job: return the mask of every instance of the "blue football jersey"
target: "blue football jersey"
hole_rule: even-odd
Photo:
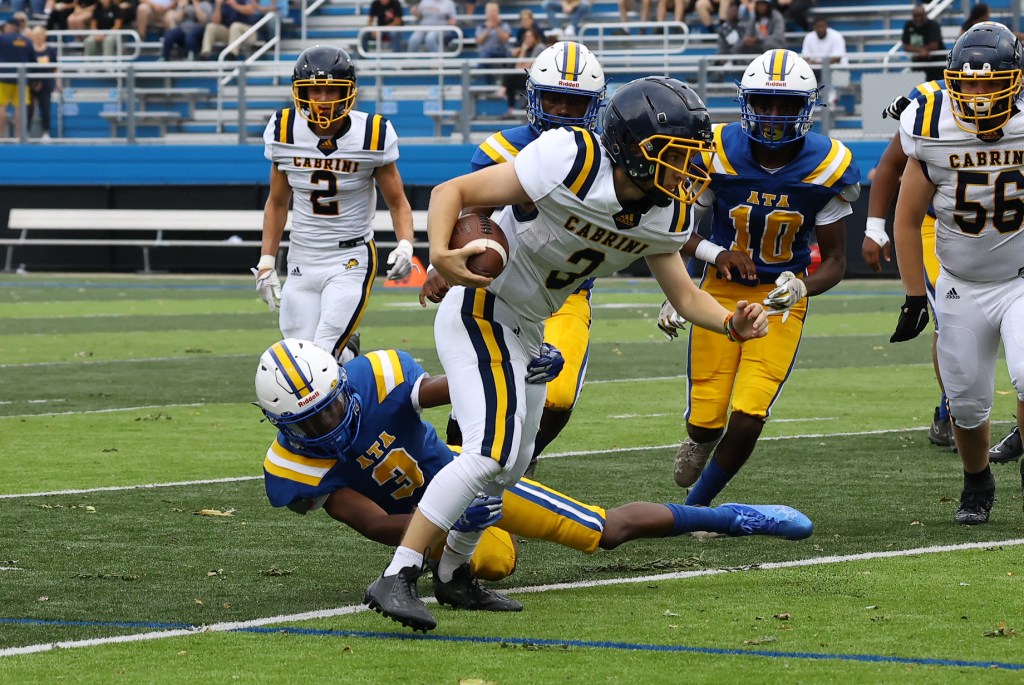
[[[817,214],[849,186],[859,184],[860,172],[849,149],[839,141],[811,132],[803,140],[803,148],[794,160],[774,173],[767,172],[753,157],[750,141],[738,122],[714,128],[716,154],[710,161],[711,189],[715,195],[711,241],[722,248],[746,250],[756,266],[760,283],[771,282],[783,271],[802,272],[810,265],[810,239],[815,228]],[[706,156],[701,164],[710,164]]]
[[[303,499],[314,499],[342,488],[351,488],[372,500],[389,514],[411,513],[425,490],[425,485],[445,465],[453,459],[453,453],[438,436],[431,425],[423,421],[412,400],[412,390],[417,380],[426,375],[424,370],[408,353],[392,350],[374,351],[352,360],[344,367],[360,410],[359,428],[349,450],[345,453],[322,454],[292,445],[281,432],[269,449],[264,464],[265,488],[272,506],[281,507]]]

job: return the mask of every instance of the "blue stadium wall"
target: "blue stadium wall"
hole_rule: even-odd
[[[235,209],[262,209],[268,190],[269,167],[261,145],[200,146],[124,145],[0,145],[0,237],[17,237],[6,227],[10,208]],[[468,161],[475,147],[468,145],[403,145],[399,165],[413,208],[426,209],[431,188],[438,183],[468,171]],[[125,248],[48,248],[17,248],[14,263],[25,263],[30,270],[129,271],[141,269],[140,250]],[[153,251],[153,268],[174,271],[204,271],[243,272],[254,257],[243,250],[216,250],[204,255],[195,250],[162,249]],[[865,178],[865,190],[847,224],[847,276],[872,276],[859,256],[867,205],[866,173],[876,164],[887,143],[883,141],[853,141],[849,143]],[[893,263],[883,275],[897,275]]]

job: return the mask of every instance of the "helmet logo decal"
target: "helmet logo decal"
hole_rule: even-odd
[[[558,85],[571,88],[580,88],[580,84],[576,82],[571,81],[559,80]]]
[[[289,349],[280,342],[271,347],[271,353],[287,385],[286,390],[298,397],[304,397],[310,394],[312,390],[309,380],[300,368],[296,360]]]
[[[298,400],[298,406],[303,407],[316,400],[322,396],[320,392],[315,390],[313,393],[308,396]]]

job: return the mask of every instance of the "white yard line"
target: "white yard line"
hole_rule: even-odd
[[[181,403],[179,404],[145,405],[126,407],[117,407],[104,409],[60,412],[47,412],[35,414],[31,414],[0,416],[0,419],[19,419],[39,417],[44,417],[109,413],[125,411],[131,411],[147,409],[158,409],[180,407],[197,407],[206,406],[206,403]]]
[[[709,569],[625,578],[611,578],[592,581],[583,581],[516,588],[505,590],[508,594],[527,594],[561,590],[668,581],[730,573],[763,570],[795,568],[869,560],[923,555],[993,547],[1024,546],[1024,539],[1007,540],[924,547],[906,550],[861,553],[841,556],[830,556],[782,562],[768,563],[734,569]],[[44,643],[0,649],[0,657],[44,652],[56,649],[70,649],[123,643],[147,641],[193,635],[208,632],[227,632],[263,626],[327,618],[364,612],[368,610],[365,605],[349,605],[332,609],[260,618],[247,621],[218,623],[191,629],[162,630],[130,635],[122,635],[102,638]]]
[[[0,500],[7,499],[50,496],[59,496],[143,489],[151,489],[184,486],[248,481],[260,479],[264,476],[247,476],[243,477],[231,477],[212,479],[143,484],[122,486],[111,486],[91,488],[14,494],[0,494]]]

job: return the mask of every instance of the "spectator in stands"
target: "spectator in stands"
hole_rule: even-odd
[[[694,8],[702,25],[707,33],[716,33],[719,24],[725,21],[727,15],[733,0],[697,0],[694,4]]]
[[[505,117],[518,117],[524,108],[518,101],[521,94],[525,94],[528,72],[536,57],[547,48],[544,35],[538,26],[534,25],[527,30],[514,53],[517,60],[515,64],[517,72],[504,77],[503,82],[508,109]]]
[[[545,42],[545,37],[544,32],[536,22],[535,16],[532,10],[528,9],[522,9],[519,15],[519,26],[516,32],[516,37],[515,44],[521,46],[525,38],[526,33],[535,28],[541,33],[541,42]],[[518,54],[513,55],[518,57]]]
[[[98,0],[77,0],[77,5],[73,12],[68,16],[67,23],[70,30],[82,31],[90,28],[94,11]]]
[[[633,0],[618,0],[618,5],[620,21],[624,23],[630,22],[629,13],[633,8]],[[651,0],[640,0],[639,22],[648,22],[650,18]],[[624,28],[621,33],[625,33]]]
[[[45,72],[36,72],[37,75],[44,74],[47,78],[38,78],[30,81],[31,97],[28,105],[27,118],[30,126],[36,112],[40,114],[41,130],[41,142],[51,142],[51,103],[53,90],[62,90],[58,69],[54,66]],[[30,32],[32,47],[36,57],[36,62],[40,64],[57,64],[56,50],[47,44],[47,32],[43,26],[37,25]]]
[[[775,8],[783,15],[785,20],[793,22],[803,31],[811,31],[811,26],[809,16],[812,9],[815,5],[815,0],[774,0]]]
[[[77,0],[48,0],[44,10],[44,14],[48,15],[46,26],[48,30],[68,30],[68,18],[74,11],[77,7]]]
[[[29,9],[33,15],[43,15],[45,11],[46,0],[12,0],[10,4],[12,11],[16,14],[20,12],[24,12]]]
[[[163,39],[161,59],[167,61],[171,59],[172,50],[177,46],[183,47],[187,61],[195,60],[201,49],[201,45],[206,26],[211,20],[213,9],[212,4],[207,0],[178,0],[177,6],[172,12],[172,27],[167,29]]]
[[[457,12],[453,0],[421,0],[418,4],[412,7],[412,13],[418,18],[420,27],[428,27],[450,25],[455,26]],[[417,30],[410,36],[408,51],[413,52],[425,51],[438,52],[443,50],[450,34],[449,32],[434,30]]]
[[[754,7],[754,14],[744,23],[742,38],[732,50],[733,54],[761,53],[774,49],[785,49],[785,21],[779,11],[773,7],[769,0],[756,0]]]
[[[206,60],[210,59],[215,45],[235,43],[260,17],[256,0],[215,0],[212,16],[204,28],[201,50],[201,59]],[[257,37],[253,34],[230,54],[234,58],[243,58],[251,48]]]
[[[122,21],[124,27],[129,28],[136,27],[136,22],[138,6],[140,0],[119,0],[118,5],[121,10]]]
[[[744,26],[740,19],[740,11],[741,3],[737,1],[726,2],[726,13],[717,29],[718,39],[718,54],[722,55],[733,54],[735,47],[739,44],[744,32]]]
[[[485,6],[485,18],[483,23],[477,27],[475,39],[479,56],[483,58],[500,58],[509,56],[509,40],[512,34],[511,28],[508,23],[502,20],[500,16],[500,8],[498,2],[488,2]]]
[[[902,49],[910,55],[912,62],[943,62],[941,55],[931,55],[932,52],[939,51],[944,49],[940,25],[935,20],[928,18],[924,5],[916,4],[912,11],[912,18],[904,26],[902,36]],[[925,81],[938,80],[943,79],[944,64],[937,65],[922,68],[925,75]]]
[[[403,10],[400,0],[372,0],[369,10],[368,26],[391,27],[400,27],[404,25]],[[399,32],[392,33],[382,33],[377,43],[378,50],[383,49],[384,45],[389,45],[392,51],[403,51],[404,47],[403,33]],[[370,35],[365,35],[363,42],[363,50],[367,52]]]
[[[5,22],[0,38],[0,63],[36,63],[35,53],[28,38],[19,32],[17,19],[8,18]],[[28,87],[24,92],[19,92],[16,76],[0,79],[0,138],[7,137],[8,106],[12,107],[14,112],[14,137],[21,137],[21,132],[20,104],[23,98],[27,104],[30,100],[30,96]]]
[[[813,30],[804,37],[801,55],[815,70],[819,84],[824,83],[820,65],[826,61],[834,65],[840,64],[844,65],[848,64],[845,39],[840,32],[828,26],[825,16],[819,16],[814,19]],[[837,80],[849,82],[849,72],[844,72],[831,71],[828,86],[828,101],[831,106],[835,106],[838,100],[838,96],[835,88]]]
[[[158,25],[163,28],[165,16],[174,6],[176,0],[138,0],[136,11],[136,29],[143,41],[145,41],[151,25]]]
[[[990,20],[990,7],[985,3],[978,3],[972,7],[966,19],[961,25],[960,34],[964,33],[975,24]]]
[[[28,24],[28,15],[23,11],[16,11],[11,16],[17,23],[17,31],[30,40],[31,40],[31,37]]]
[[[672,9],[674,14],[674,21],[681,23],[683,22],[685,14],[693,9],[696,0],[658,0],[656,15],[656,21],[661,22],[666,21],[668,9]]]
[[[559,25],[557,16],[559,11],[568,17],[568,22],[560,33],[562,38],[572,38],[578,34],[580,26],[592,10],[589,0],[545,0],[543,6],[549,23],[553,31],[558,29]]]
[[[123,22],[120,11],[120,7],[112,0],[99,0],[93,13],[90,28],[95,31],[107,32],[121,30],[123,26]],[[118,38],[113,35],[101,33],[89,35],[86,39],[84,45],[84,51],[87,56],[98,56],[102,45],[102,51],[105,57],[112,57],[117,54]]]

